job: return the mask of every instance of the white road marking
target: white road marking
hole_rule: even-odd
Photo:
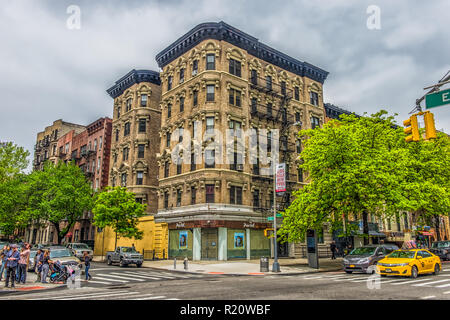
[[[418,284],[411,285],[413,286],[418,286],[416,287],[424,286],[437,283],[446,282],[450,281],[450,279],[446,279],[442,280],[434,281]]]
[[[443,284],[445,285],[434,286],[437,288],[442,288],[449,287],[450,285],[450,284]]]
[[[450,294],[450,291],[445,291],[447,292],[443,292],[443,294]]]
[[[133,275],[131,276],[147,279],[160,280],[161,278],[154,277],[150,276],[139,275],[134,273],[129,272],[125,273],[124,274],[128,275]]]
[[[123,293],[109,293],[101,295],[91,296],[90,297],[82,296],[72,298],[56,299],[57,300],[76,300],[93,299],[105,297],[120,296],[126,295],[130,295],[139,294],[139,292],[125,292]]]
[[[351,278],[335,279],[332,281],[346,281],[357,280],[366,279],[369,277],[355,277],[353,278],[349,277]]]
[[[387,280],[385,281],[381,280],[381,284],[389,283],[394,282],[404,281],[404,279],[393,279],[391,280]]]
[[[157,296],[155,297],[149,297],[143,298],[129,299],[132,300],[148,300],[159,299],[167,297],[165,296]]]
[[[190,276],[182,275],[178,275],[178,274],[176,275],[165,272],[163,272],[161,273],[169,276],[173,276],[183,278],[190,278]]]
[[[105,284],[109,285],[113,283],[110,282],[106,282],[93,280],[89,280],[87,283],[94,283],[101,284]]]
[[[99,276],[95,276],[95,279],[105,280],[108,281],[112,281],[124,283],[128,283],[129,281],[114,279],[106,278]]]
[[[145,272],[141,271],[139,272],[135,272],[138,274],[154,276],[159,277],[171,279],[175,279],[175,277],[173,276],[160,275],[160,274],[153,272]]]
[[[67,294],[59,296],[54,296],[56,295],[46,297],[46,298],[57,299],[71,298],[78,297],[88,297],[97,295],[101,294],[105,294],[109,291],[103,290],[102,291],[94,293],[89,293],[83,294],[81,293]],[[129,291],[123,290],[122,291],[118,291],[115,293],[124,293]],[[30,299],[33,300],[41,300],[43,299],[42,297],[40,298]]]
[[[108,270],[115,270],[112,268],[96,268],[94,269],[89,269],[89,272],[93,271]]]
[[[133,280],[141,282],[146,281],[143,279],[137,278],[133,278],[133,276],[126,274],[126,278],[122,273],[111,273],[109,274],[103,274],[103,276],[116,278],[120,279]]]
[[[314,279],[321,279],[325,280],[327,279],[323,279],[322,276],[315,276],[313,277],[303,277],[303,279],[309,279],[307,280]]]
[[[417,280],[406,280],[403,282],[395,283],[391,285],[396,285],[409,284],[418,282],[427,281],[430,279],[419,279]]]

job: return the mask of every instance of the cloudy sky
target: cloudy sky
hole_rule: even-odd
[[[0,141],[11,140],[33,152],[36,134],[57,119],[86,125],[103,116],[112,116],[112,100],[105,92],[115,81],[133,68],[159,70],[154,56],[172,42],[199,23],[223,21],[257,38],[262,42],[302,61],[306,61],[330,72],[324,86],[325,101],[358,113],[373,113],[382,108],[398,115],[398,122],[408,118],[408,113],[413,109],[415,100],[426,92],[422,89],[437,82],[450,68],[450,42],[447,37],[450,26],[450,0],[419,1],[383,1],[379,0],[251,1],[186,0],[158,1],[100,1],[54,0],[42,1],[2,0],[0,4]],[[450,133],[450,106],[433,109],[437,128]],[[69,5],[78,5],[81,11],[81,27],[78,31],[67,28]],[[380,30],[367,28],[367,7],[375,4],[380,10]]]

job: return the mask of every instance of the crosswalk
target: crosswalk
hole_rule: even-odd
[[[388,284],[394,286],[400,286],[405,285],[419,288],[423,287],[434,288],[450,288],[450,268],[444,268],[439,276],[427,275],[420,275],[418,278],[414,279],[402,277],[380,277],[379,279],[381,286]],[[296,279],[303,281],[311,280],[316,281],[332,283],[363,283],[375,279],[370,274],[357,274],[335,273],[333,274],[313,274],[296,276]],[[442,294],[450,294],[450,291],[446,292]]]

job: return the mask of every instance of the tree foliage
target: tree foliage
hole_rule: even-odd
[[[116,242],[115,246],[117,246],[117,237],[125,237],[129,238],[142,239],[143,233],[137,226],[139,222],[139,218],[145,215],[146,205],[136,202],[134,193],[127,191],[125,187],[116,186],[118,187],[106,187],[104,191],[96,195],[95,204],[93,209],[94,219],[94,225],[102,228],[111,227],[116,234]]]

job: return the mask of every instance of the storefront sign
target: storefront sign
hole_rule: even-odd
[[[185,228],[185,223],[183,222],[177,222],[176,224],[176,228]]]
[[[245,223],[244,221],[243,226],[245,228],[253,228],[255,227],[255,223],[251,222],[253,223]]]

